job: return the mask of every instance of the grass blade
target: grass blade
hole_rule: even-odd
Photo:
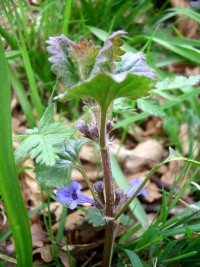
[[[39,118],[41,118],[43,114],[44,110],[44,108],[41,102],[40,98],[35,81],[34,76],[33,70],[31,64],[28,52],[26,47],[24,38],[20,28],[19,23],[18,24],[19,33],[21,45],[21,51],[25,67],[26,71],[30,86],[31,92],[32,97],[33,101],[35,107]]]
[[[185,16],[190,18],[198,22],[199,24],[200,22],[200,14],[188,8],[178,7],[174,8],[168,9],[168,13],[169,12],[166,17],[167,18],[169,18],[173,16],[180,15],[180,14],[185,15]]]
[[[62,33],[63,34],[67,36],[68,34],[69,22],[71,7],[72,2],[71,0],[67,0],[66,2],[64,14],[63,26]]]
[[[30,127],[32,128],[36,126],[35,119],[32,113],[32,108],[28,100],[25,92],[21,83],[17,78],[14,73],[14,72],[10,66],[9,71],[9,76],[11,84],[14,90],[19,101],[23,111],[26,116],[26,118]]]
[[[126,249],[124,249],[124,251],[128,256],[132,264],[132,266],[138,267],[142,267],[143,265],[138,256],[133,251]]]
[[[11,119],[11,113],[10,104],[11,100],[8,76],[8,69],[4,51],[2,43],[0,39],[0,115],[0,167],[0,179],[1,189],[0,189],[6,209],[10,223],[14,241],[16,255],[18,266],[23,267],[32,266],[32,246],[30,228],[26,211],[24,203],[22,196],[19,182],[16,170],[15,162],[14,158],[12,142]]]

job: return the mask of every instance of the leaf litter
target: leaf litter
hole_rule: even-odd
[[[150,116],[144,125],[136,126],[134,130],[129,129],[127,139],[125,144],[120,145],[120,139],[118,139],[118,133],[116,132],[113,143],[110,147],[111,154],[116,155],[127,179],[127,183],[130,183],[137,177],[143,180],[154,164],[159,162],[166,158],[168,152],[163,145],[163,141],[156,140],[156,136],[164,136],[162,120]],[[90,253],[91,250],[96,252],[103,242],[103,226],[94,227],[84,220],[88,208],[86,204],[83,210],[70,211],[65,220],[64,227],[64,236],[59,247],[60,251],[58,256],[65,267],[70,266],[70,259],[69,260],[67,249],[72,253],[79,254],[80,260],[86,261],[85,253]],[[148,193],[147,198],[139,197],[148,213],[149,221],[153,218],[159,205],[157,204],[161,199],[161,185],[163,184],[166,188],[170,188],[174,183],[177,166],[177,162],[171,162],[167,165],[162,167],[152,179],[146,184],[145,188]],[[30,217],[33,242],[33,248],[34,264],[40,264],[47,263],[52,261],[51,242],[48,235],[48,232],[45,227],[41,209]],[[28,211],[32,211],[42,204],[40,188],[33,171],[33,159],[28,159],[24,164],[25,172],[20,174],[20,180],[25,201]],[[102,179],[102,173],[97,169],[100,162],[96,148],[91,143],[87,143],[82,149],[79,155],[82,163],[88,176],[92,182]],[[55,236],[57,233],[62,212],[62,205],[55,202],[50,202],[50,212],[52,220],[52,230]],[[91,198],[91,194],[84,180],[77,169],[73,169],[72,174],[72,179],[81,182],[85,194]],[[20,122],[22,118],[15,113],[14,122],[14,136],[20,132],[25,132],[24,121]],[[180,129],[180,141],[183,144],[184,154],[188,154],[188,144],[186,144],[187,134],[187,126],[183,125]],[[14,248],[12,238],[8,238],[4,249],[14,254]],[[124,230],[124,226],[120,226],[118,234],[121,235]],[[48,214],[48,210],[46,206],[44,215],[47,219]],[[6,228],[4,227],[0,230],[10,229],[6,221]],[[63,241],[67,238],[68,245],[67,248]],[[44,200],[47,201],[47,194],[43,193]],[[178,167],[181,169],[184,163],[180,162]],[[149,210],[149,202],[152,208]],[[74,256],[71,256],[72,261]]]

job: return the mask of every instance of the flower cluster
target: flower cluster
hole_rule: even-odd
[[[56,195],[57,200],[62,204],[67,204],[71,210],[75,209],[76,208],[78,204],[85,203],[89,203],[98,207],[96,201],[85,195],[81,192],[82,187],[81,184],[75,181],[72,181],[69,186],[66,186],[66,187],[62,189],[58,189]],[[127,199],[132,197],[133,195],[141,185],[142,181],[137,178],[135,178],[133,182],[130,185],[130,189],[126,195],[123,190],[119,188],[115,191],[115,197],[116,195],[115,204],[117,206],[123,204]],[[103,182],[98,182],[94,184],[94,187],[101,200],[102,204],[104,204],[103,189]],[[138,194],[138,195],[142,195],[147,198],[147,193],[146,189],[142,188]]]

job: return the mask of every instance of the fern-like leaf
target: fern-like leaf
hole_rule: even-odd
[[[26,130],[27,135],[22,136],[23,141],[16,150],[15,153],[16,161],[18,162],[22,160],[25,155],[29,155],[31,159],[35,159],[37,164],[45,164],[51,166],[53,166],[59,158],[58,154],[60,151],[60,147],[63,143],[63,142],[68,136],[73,134],[74,130],[66,125],[61,125],[63,121],[53,122],[53,115],[54,109],[52,103],[46,110],[39,124],[38,128],[30,129]]]

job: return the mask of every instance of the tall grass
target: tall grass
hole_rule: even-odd
[[[10,106],[11,100],[11,96],[8,75],[8,70],[7,63],[4,52],[3,45],[0,38],[0,115],[1,113],[0,120],[0,182],[1,186],[0,191],[3,198],[10,223],[14,241],[15,247],[16,257],[18,265],[22,267],[32,266],[32,245],[31,238],[30,227],[24,203],[22,196],[13,153],[12,139],[11,118],[11,110]]]

